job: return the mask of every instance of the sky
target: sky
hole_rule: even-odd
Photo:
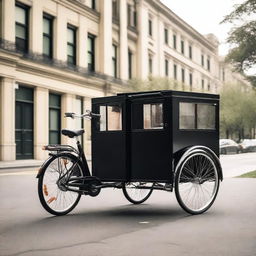
[[[245,0],[160,0],[167,6],[176,14],[195,29],[200,33],[204,35],[205,34],[213,33],[218,38],[220,43],[219,50],[219,55],[226,55],[229,49],[229,45],[225,43],[228,33],[232,26],[233,25],[227,24],[219,24],[223,19],[224,16],[228,14],[232,11],[235,4],[241,4]]]

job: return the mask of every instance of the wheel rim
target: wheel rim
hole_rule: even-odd
[[[191,211],[196,212],[201,212],[207,209],[211,204],[215,198],[218,188],[218,174],[217,169],[212,159],[206,154],[199,153],[188,157],[181,167],[181,170],[178,177],[178,186],[179,196],[182,203],[185,207]]]
[[[82,176],[82,172],[79,166],[77,164],[72,171],[70,171],[74,164],[70,158],[66,157],[59,157],[52,161],[47,168],[44,174],[42,185],[43,194],[44,200],[47,206],[54,211],[58,213],[62,213],[67,211],[71,209],[78,199],[80,195],[76,192],[68,191],[66,190],[66,186],[64,185],[66,177],[75,177]],[[62,175],[66,174],[61,181],[59,179]]]
[[[127,195],[133,200],[133,201],[138,202],[145,200],[150,193],[151,193],[152,189],[153,188],[145,189],[141,189],[137,187],[139,186],[143,186],[152,187],[153,185],[153,183],[137,182],[132,182],[130,183],[126,183],[125,187]]]

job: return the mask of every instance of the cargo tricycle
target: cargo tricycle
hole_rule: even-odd
[[[92,166],[90,171],[79,137],[84,133],[84,129],[76,130],[62,129],[62,135],[76,139],[76,147],[68,145],[48,145],[43,148],[49,151],[49,157],[41,167],[37,175],[38,181],[38,193],[41,204],[48,212],[54,215],[64,215],[73,210],[78,203],[82,195],[95,197],[105,188],[114,188],[121,189],[126,199],[133,204],[140,204],[146,201],[155,189],[170,192],[174,191],[179,205],[187,212],[191,214],[201,214],[211,207],[217,195],[220,183],[223,179],[222,170],[219,159],[219,95],[212,94],[164,90],[156,91],[118,94],[113,96],[92,99],[92,110],[80,115],[73,113],[65,113],[66,118],[86,118],[91,120]]]

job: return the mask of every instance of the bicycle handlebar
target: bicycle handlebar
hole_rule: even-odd
[[[74,114],[76,113],[67,112],[65,113],[65,117],[71,117],[72,119],[77,118],[86,118],[91,120],[93,118],[99,117],[98,118],[102,115],[94,113],[93,114],[90,110],[86,110],[85,114],[80,115]]]

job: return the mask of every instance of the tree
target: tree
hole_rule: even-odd
[[[221,99],[220,124],[221,131],[222,137],[228,138],[231,137],[239,140],[245,138],[255,138],[256,114],[256,102],[255,100],[256,94],[254,90],[252,90],[245,92],[240,86],[231,84],[225,84],[223,88],[220,93]]]
[[[243,3],[235,6],[235,9],[228,15],[224,19],[221,23],[225,23],[230,22],[234,24],[234,26],[231,30],[227,39],[227,42],[231,44],[233,47],[227,56],[226,60],[234,64],[237,70],[241,72],[245,72],[251,68],[256,67],[256,23],[255,18],[251,19],[256,13],[256,0],[247,0]],[[247,77],[253,85],[256,86],[256,80],[255,76]],[[237,26],[236,27],[235,23],[238,20],[244,24]]]

